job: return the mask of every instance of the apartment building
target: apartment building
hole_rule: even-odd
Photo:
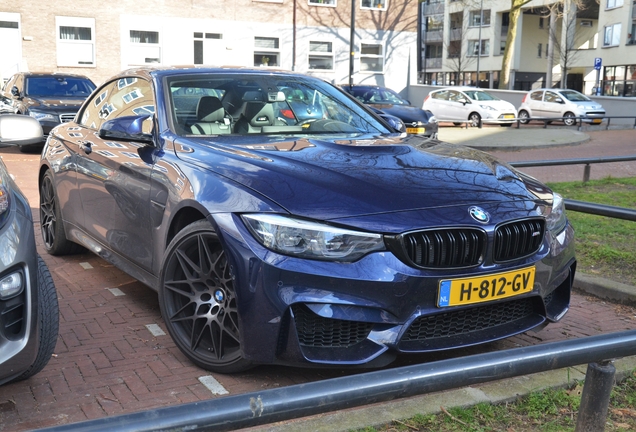
[[[115,0],[108,2],[89,0],[62,1],[58,0],[9,0],[0,3],[0,77],[5,80],[13,73],[19,70],[77,73],[85,75],[99,83],[123,69],[151,65],[227,65],[292,70],[318,76],[336,84],[348,83],[351,74],[353,82],[385,85],[400,91],[417,78],[417,48],[418,0],[150,0],[143,2],[131,0]],[[352,7],[355,19],[353,71],[350,75],[350,42]]]
[[[511,71],[510,88],[520,90],[549,86],[574,88],[587,94],[636,97],[636,0],[564,0],[557,2],[550,0],[534,0],[523,6],[518,22]],[[421,19],[419,45],[419,82],[426,84],[453,85],[477,85],[488,88],[497,88],[504,50],[506,46],[511,4],[510,0],[425,0],[420,7]]]

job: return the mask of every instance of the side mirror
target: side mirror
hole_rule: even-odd
[[[555,102],[560,104],[564,104],[564,102],[562,98],[557,98],[556,97]]]
[[[406,127],[403,121],[400,119],[394,116],[383,113],[379,113],[378,115],[382,118],[394,129],[402,133],[406,132]]]
[[[20,92],[16,85],[11,88],[11,94],[16,97],[20,97]]]
[[[42,128],[39,122],[30,116],[14,114],[2,114],[0,117],[0,146],[20,146],[41,143],[44,139]]]
[[[152,133],[148,133],[144,132],[144,122],[148,121],[152,121],[152,116],[123,116],[104,122],[99,130],[99,138],[125,141],[134,141],[148,143],[154,143],[153,137]]]

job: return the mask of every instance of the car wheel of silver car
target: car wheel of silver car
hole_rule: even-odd
[[[48,253],[52,255],[61,255],[79,253],[85,250],[82,246],[67,239],[62,222],[62,218],[54,184],[53,175],[51,171],[47,171],[43,177],[40,186],[40,220],[41,230],[45,248]]]
[[[38,254],[37,283],[38,299],[37,310],[39,326],[38,341],[38,351],[35,360],[26,371],[12,381],[17,381],[26,379],[40,372],[48,363],[54,351],[57,342],[59,327],[59,307],[54,282],[48,268],[42,258]]]
[[[570,126],[571,126],[575,125],[577,121],[574,114],[570,112],[566,112],[563,117],[564,117],[564,121],[565,125]]]
[[[207,221],[201,220],[189,225],[176,235],[170,244],[164,257],[161,274],[159,297],[162,316],[170,334],[181,351],[197,365],[208,370],[221,373],[230,373],[239,372],[251,368],[251,363],[243,358],[239,326],[239,317],[232,268],[215,232]]]
[[[471,123],[469,124],[473,127],[478,127],[480,124],[481,120],[481,116],[477,113],[474,112],[470,114],[468,119]]]
[[[529,123],[529,119],[530,117],[527,111],[523,110],[522,110],[518,112],[518,117],[521,124],[527,124]]]

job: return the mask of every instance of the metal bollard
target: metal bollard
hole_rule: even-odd
[[[590,176],[591,168],[590,164],[586,164],[584,168],[583,181],[584,183],[589,181],[590,180]]]
[[[587,369],[585,382],[582,394],[575,432],[600,432],[604,431],[611,393],[614,383],[615,367],[612,361],[597,363],[589,363]]]

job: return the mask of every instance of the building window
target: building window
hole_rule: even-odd
[[[309,70],[333,70],[334,63],[333,50],[333,42],[313,41],[309,41],[309,54],[308,58],[309,64]]]
[[[129,65],[160,64],[162,60],[161,57],[160,33],[156,31],[136,30],[129,30]]]
[[[57,65],[62,66],[85,67],[95,67],[95,42],[94,38],[95,30],[95,20],[91,18],[56,17],[57,37]]]
[[[545,18],[541,17],[539,19],[539,28],[542,29],[544,28],[544,19]]]
[[[607,5],[606,9],[616,8],[619,7],[623,6],[623,0],[607,0]]]
[[[336,6],[336,0],[309,0],[309,4],[311,5],[330,6]]]
[[[279,38],[263,37],[255,37],[254,62],[254,66],[280,66],[279,58],[280,54],[279,49]]]
[[[468,52],[469,56],[489,56],[489,39],[481,39],[481,44],[479,40],[469,40]]]
[[[488,26],[490,25],[490,10],[478,10],[474,11],[470,11],[470,18],[469,16],[470,21],[469,22],[471,27]]]
[[[620,42],[621,27],[621,23],[617,23],[604,28],[604,39],[603,46],[618,46]]]
[[[361,0],[361,9],[387,10],[387,4],[388,0]]]
[[[538,51],[537,55],[540,59],[542,56],[542,43],[539,43],[538,46]]]
[[[384,50],[382,44],[365,43],[361,43],[360,60],[360,72],[383,72],[384,60]]]
[[[219,40],[223,39],[223,35],[218,33],[213,33],[193,32],[194,42],[194,47],[193,45],[194,53],[194,64],[199,65],[204,64],[204,46],[205,40]]]

